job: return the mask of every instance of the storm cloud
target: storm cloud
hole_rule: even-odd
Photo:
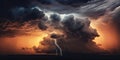
[[[118,16],[119,16],[119,13],[118,13],[119,12],[119,5],[120,5],[119,0],[115,0],[114,2],[113,0],[109,1],[109,0],[103,0],[103,1],[96,0],[96,1],[91,1],[85,5],[83,6],[75,7],[76,10],[74,10],[71,12],[71,10],[67,10],[67,9],[65,9],[66,11],[63,11],[63,12],[68,13],[66,11],[71,12],[72,13],[78,14],[80,18],[76,18],[77,15],[75,15],[73,14],[73,15],[71,14],[71,15],[68,14],[68,15],[64,16],[64,17],[61,17],[62,14],[59,14],[60,15],[60,17],[58,16],[57,15],[55,16],[56,17],[56,22],[53,21],[52,20],[54,20],[55,18],[54,19],[52,18],[49,20],[50,22],[52,21],[52,22],[55,22],[50,24],[56,24],[56,25],[52,25],[54,27],[54,26],[58,26],[58,29],[62,30],[62,32],[64,32],[64,33],[67,37],[62,37],[62,39],[60,39],[62,41],[62,43],[59,43],[59,39],[58,40],[59,45],[61,45],[62,48],[63,48],[63,51],[65,49],[65,51],[73,50],[67,47],[65,48],[65,47],[62,47],[62,45],[60,44],[65,43],[64,46],[65,44],[72,45],[74,46],[74,50],[76,49],[80,49],[79,51],[83,51],[84,50],[94,51],[92,49],[91,50],[89,50],[90,48],[88,48],[88,46],[85,45],[88,45],[94,49],[95,48],[95,49],[102,50],[100,48],[96,46],[95,42],[91,41],[94,40],[95,37],[99,37],[99,33],[97,33],[97,30],[94,29],[90,27],[90,23],[91,23],[89,19],[86,18],[92,18],[92,19],[96,19],[96,20],[102,17],[101,16],[104,16],[103,20],[104,22],[103,23],[105,23],[105,24],[112,24],[112,25],[115,25],[116,29],[118,29],[118,32],[119,32],[119,27],[118,26],[119,26],[119,17]],[[82,49],[77,47],[75,48],[74,44],[72,43],[74,41],[75,43],[76,43],[75,45],[77,45],[77,43],[78,43],[78,46],[79,44],[83,44],[80,46],[85,49],[82,50]],[[74,7],[72,7],[68,9],[74,8]],[[62,13],[58,11],[58,13]],[[55,10],[55,13],[57,10]],[[59,22],[56,24],[56,22]],[[109,22],[109,23],[106,23],[106,22]],[[66,48],[67,48],[68,50],[66,50]],[[67,42],[64,41],[66,40]],[[75,42],[77,40],[77,42]],[[77,50],[76,52],[78,52]],[[63,14],[63,15],[65,15]],[[59,17],[57,18],[57,17]],[[109,17],[111,17],[109,18]],[[59,24],[61,24],[59,25]],[[68,42],[68,41],[70,41]],[[54,10],[53,10],[54,11]],[[75,12],[74,12],[75,11]],[[55,14],[54,14],[55,15]],[[60,18],[61,17],[61,18]],[[60,20],[61,19],[61,20]],[[51,20],[51,21],[50,20]],[[57,21],[58,20],[58,21]],[[60,21],[59,20],[60,20]],[[55,28],[56,29],[56,28]],[[119,40],[119,39],[118,39]],[[79,43],[78,42],[79,42]],[[89,42],[89,43],[88,42]],[[90,44],[90,45],[89,44]],[[67,46],[67,45],[66,45]],[[75,51],[74,51],[75,52]]]
[[[52,13],[54,14],[50,14],[50,19],[48,20],[46,20],[46,22],[41,23],[45,25],[42,25],[44,26],[40,25],[40,29],[43,30],[41,27],[41,26],[44,27],[45,29],[45,26],[49,26],[43,31],[47,31],[48,28],[48,32],[50,28],[53,27],[51,30],[54,30],[50,32],[49,36],[45,37],[46,38],[48,39],[45,39],[41,42],[39,43],[45,46],[45,47],[49,47],[45,50],[46,52],[48,51],[50,52],[51,51],[52,53],[51,49],[55,51],[55,49],[56,49],[53,43],[55,42],[52,40],[56,39],[58,43],[63,50],[63,52],[69,52],[82,53],[82,52],[84,53],[85,51],[89,53],[94,52],[102,52],[103,50],[98,47],[94,41],[93,43],[94,38],[99,36],[99,35],[96,30],[91,27],[90,26],[90,22],[87,18],[83,19],[82,19],[75,17],[75,15],[74,14],[66,15],[62,18],[61,19],[62,14],[56,14]],[[37,49],[41,49],[39,52],[43,51],[42,50],[40,47]],[[55,30],[58,30],[62,33],[60,33]],[[51,47],[54,46],[54,48],[50,48],[52,49],[48,48]],[[94,49],[97,49],[97,51],[94,51]],[[80,46],[80,47],[77,46],[81,45]],[[50,42],[51,40],[51,44]],[[44,48],[43,50],[44,51]],[[38,52],[37,50],[36,51]]]
[[[16,34],[18,34],[22,35],[27,34],[26,32],[32,31],[38,29],[39,27],[40,32],[45,32],[47,31],[48,36],[44,38],[42,42],[37,42],[41,45],[39,46],[34,46],[33,48],[36,53],[46,52],[44,53],[54,52],[56,49],[54,42],[54,39],[56,39],[59,46],[62,48],[63,52],[83,53],[100,52],[104,52],[105,50],[98,47],[96,43],[92,41],[95,39],[95,38],[100,36],[96,29],[91,27],[90,25],[91,23],[91,19],[96,20],[102,17],[103,17],[103,23],[108,24],[108,23],[114,26],[119,34],[120,26],[119,28],[120,23],[119,18],[120,20],[120,13],[119,15],[120,9],[120,4],[119,0],[78,0],[28,0],[19,0],[21,1],[12,0],[8,2],[8,0],[1,0],[0,3],[0,28],[0,33],[1,33],[0,37],[6,36],[9,37],[13,36],[12,37],[16,36]],[[44,48],[40,46],[43,45],[44,47]]]

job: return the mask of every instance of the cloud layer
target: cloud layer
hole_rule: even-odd
[[[1,37],[13,37],[17,34],[23,35],[28,33],[26,33],[27,30],[27,32],[32,30],[32,31],[39,28],[39,29],[41,32],[46,31],[48,31],[48,36],[44,38],[42,42],[39,44],[44,46],[44,49],[39,46],[33,48],[37,53],[42,52],[54,52],[56,49],[55,45],[53,40],[56,39],[58,43],[65,53],[66,52],[82,53],[87,52],[87,53],[94,52],[99,52],[103,51],[103,50],[99,48],[93,40],[97,37],[99,37],[99,34],[96,29],[94,29],[90,26],[91,20],[91,19],[96,20],[102,17],[103,21],[102,23],[109,24],[113,25],[116,29],[118,33],[118,37],[120,28],[119,26],[120,24],[119,18],[120,20],[120,13],[119,15],[120,9],[120,5],[119,0],[83,0],[85,1],[79,0],[28,0],[30,1],[26,0],[25,1],[21,0],[19,1],[13,0],[8,3],[5,1],[9,1],[8,0],[2,1],[4,0],[1,0],[0,7],[1,7],[0,12],[0,32],[2,33],[0,36]],[[118,49],[120,48],[118,45]],[[3,34],[5,35],[2,35]],[[119,39],[118,40],[119,42]]]

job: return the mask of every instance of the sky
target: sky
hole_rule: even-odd
[[[120,13],[119,15],[120,9],[120,4],[119,0],[18,0],[0,0],[0,49],[0,54],[24,54],[22,55],[29,54],[51,54],[62,55],[65,53],[78,53],[76,54],[85,53],[99,53],[116,54],[120,54],[120,43],[119,45],[120,40],[119,35],[120,37],[120,26],[119,28],[120,23],[119,18],[120,20]]]

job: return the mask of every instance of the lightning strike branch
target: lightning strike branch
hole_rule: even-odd
[[[58,44],[56,39],[53,39],[56,46],[59,51],[61,57],[63,54],[62,53],[62,49],[61,48]]]

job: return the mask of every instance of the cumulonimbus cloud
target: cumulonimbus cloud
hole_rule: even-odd
[[[85,52],[92,52],[101,51],[101,50],[96,44],[93,40],[94,38],[99,36],[99,33],[97,33],[97,30],[92,28],[90,25],[91,22],[90,21],[88,18],[98,19],[99,17],[107,15],[106,17],[111,16],[111,20],[107,20],[110,21],[112,21],[115,25],[119,32],[120,28],[119,27],[119,21],[120,17],[119,19],[120,13],[119,15],[120,10],[119,6],[120,6],[119,0],[97,0],[89,1],[81,2],[79,1],[77,6],[72,6],[75,4],[76,4],[78,0],[75,0],[76,1],[72,2],[73,0],[70,0],[71,2],[68,2],[68,0],[64,0],[66,3],[61,2],[61,0],[41,0],[35,1],[31,0],[33,1],[31,3],[27,5],[23,5],[19,4],[16,5],[18,7],[14,7],[15,5],[11,5],[7,10],[5,9],[6,16],[9,16],[9,13],[6,12],[10,12],[11,17],[12,15],[12,20],[10,16],[10,19],[5,17],[1,16],[1,19],[9,19],[4,21],[2,20],[0,20],[3,23],[0,23],[0,26],[3,28],[0,28],[0,32],[10,32],[10,34],[19,34],[16,32],[21,31],[20,28],[27,24],[30,24],[30,25],[26,27],[30,28],[33,27],[37,25],[41,31],[58,30],[64,34],[61,35],[55,33],[55,34],[57,37],[55,38],[60,46],[64,52],[80,52],[78,53]],[[55,49],[55,47],[51,38],[50,36],[48,40],[46,36],[45,39],[39,44],[41,44],[47,47],[48,48],[43,49],[40,50],[39,47],[35,48],[35,51],[39,53],[38,50],[39,50],[45,52],[53,52]],[[8,24],[7,23],[5,23],[10,21],[12,23]],[[17,22],[17,27],[15,27],[15,23]],[[9,36],[9,34],[6,33],[4,34]],[[85,3],[82,5],[80,5],[80,3]],[[10,30],[10,28],[13,28],[14,26],[14,29]],[[51,36],[54,34],[50,34],[48,34]],[[49,6],[47,5],[48,3],[49,5]],[[26,24],[24,24],[25,22]],[[52,30],[51,28],[52,26]],[[33,23],[34,22],[36,23]]]

